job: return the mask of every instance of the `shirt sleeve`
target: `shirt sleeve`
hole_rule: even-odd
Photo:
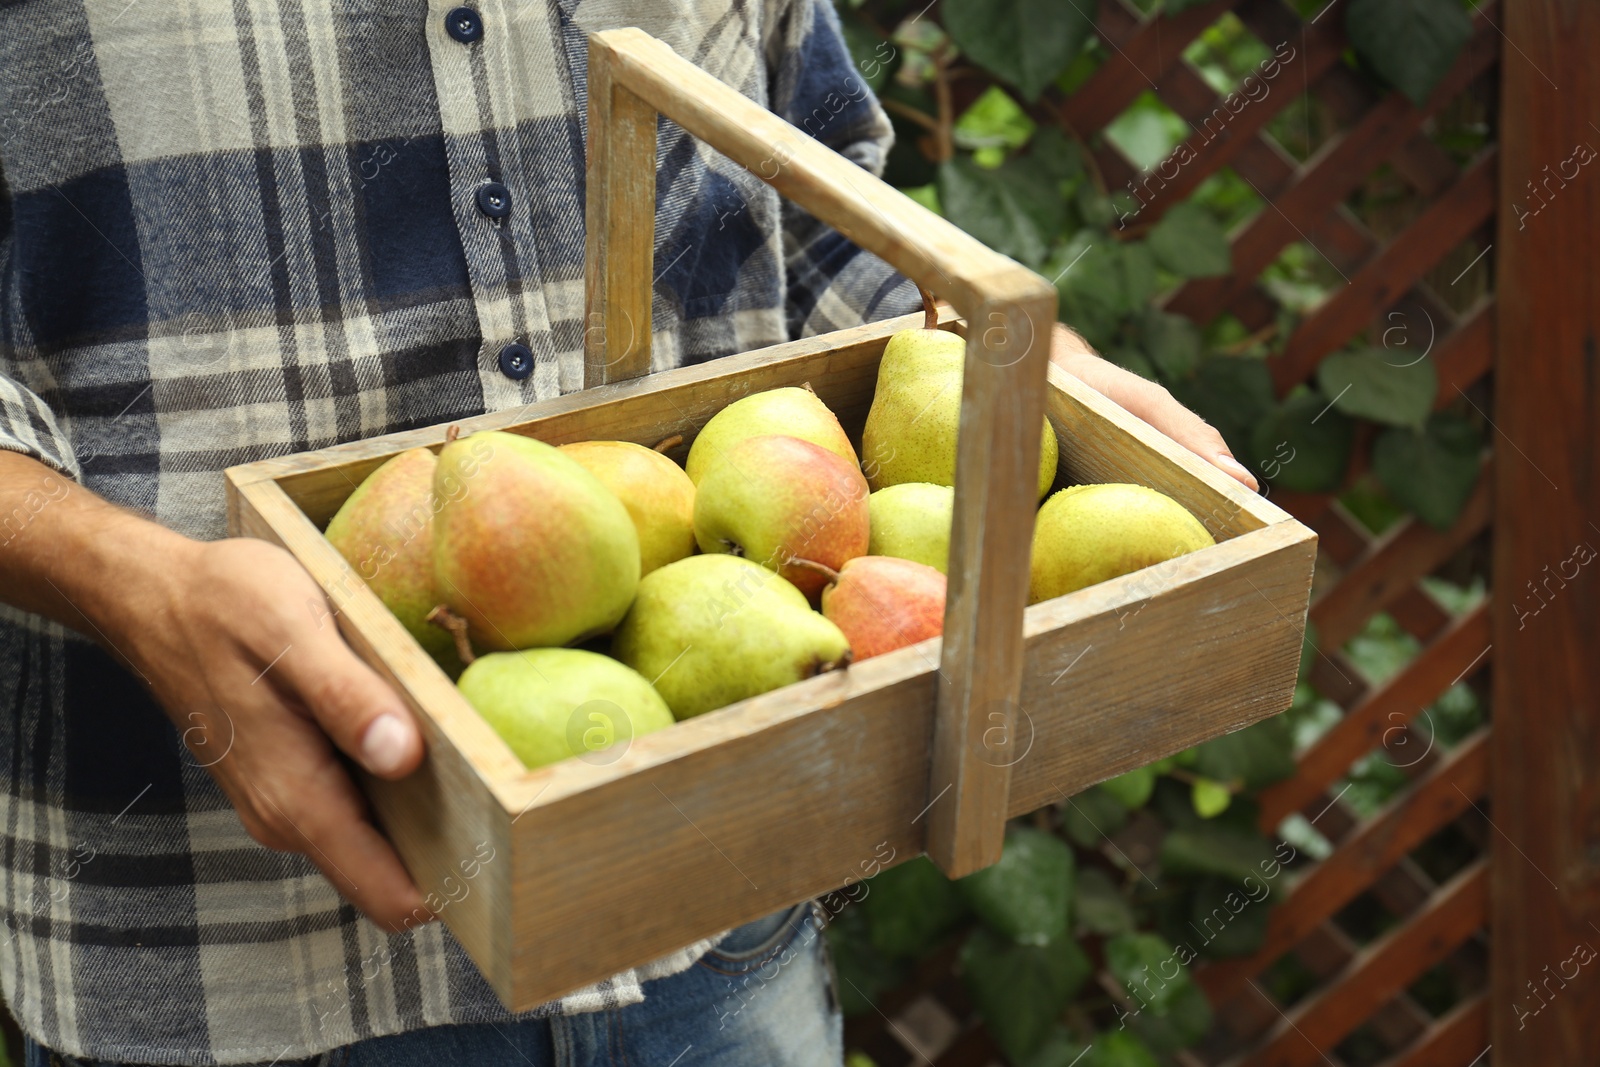
[[[780,5],[768,47],[768,61],[773,71],[773,110],[806,133],[874,175],[881,175],[893,138],[892,126],[851,57],[831,0],[790,0]],[[887,264],[785,200],[784,207],[784,248],[788,298],[786,311],[790,336],[798,338],[916,311],[922,304],[914,286]]]
[[[5,372],[4,360],[0,357],[0,449],[22,453],[36,459],[75,480],[81,480],[81,471],[67,435],[61,430],[51,409],[40,397]]]

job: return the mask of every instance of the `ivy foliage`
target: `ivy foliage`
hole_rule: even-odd
[[[1311,248],[1295,244],[1257,281],[1284,309],[1269,329],[1252,333],[1230,315],[1198,323],[1168,299],[1188,285],[1214,284],[1232,274],[1229,232],[1267,205],[1250,185],[1225,169],[1170,206],[1153,198],[1161,183],[1110,188],[1094,162],[1097,144],[1081,142],[1058,120],[1055,106],[1116,52],[1097,39],[1084,0],[836,0],[862,73],[884,101],[897,132],[885,179],[991,246],[1038,271],[1058,288],[1060,317],[1110,360],[1162,385],[1215,426],[1270,491],[1337,493],[1356,514],[1388,521],[1406,513],[1445,528],[1460,514],[1479,477],[1484,436],[1467,403],[1439,404],[1439,382],[1421,323],[1393,326],[1378,347],[1359,342],[1324,359],[1310,379],[1284,393],[1274,380],[1275,361],[1300,322],[1336,291]],[[953,882],[923,857],[879,873],[828,928],[846,1011],[864,1013],[935,953],[951,958],[986,1028],[1013,1067],[1161,1067],[1208,1032],[1212,1016],[1190,970],[1200,960],[1248,954],[1260,946],[1288,869],[1324,854],[1328,844],[1309,826],[1261,833],[1254,795],[1295,772],[1293,754],[1338,716],[1308,681],[1318,656],[1309,631],[1294,706],[1283,715],[1101,782],[1009,827],[1004,856],[996,866]],[[1353,70],[1418,102],[1432,95],[1471,34],[1460,0],[1354,0],[1343,8]],[[1147,93],[1102,134],[1149,175],[1170,160],[1194,131]],[[1200,71],[1223,94],[1274,53],[1246,32],[1212,28],[1204,41],[1228,60]],[[1416,652],[1382,615],[1344,651],[1374,678]],[[1428,712],[1439,737],[1463,737],[1482,716],[1469,689],[1459,685]],[[1380,759],[1351,773],[1349,801],[1375,808],[1407,779]],[[1148,13],[1178,14],[1207,0],[1134,0]],[[1371,475],[1350,482],[1357,441],[1371,441]]]

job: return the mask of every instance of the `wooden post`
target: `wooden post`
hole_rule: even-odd
[[[1491,1016],[1492,1063],[1499,1065],[1600,1064],[1600,881],[1600,562],[1600,429],[1600,240],[1600,64],[1600,6],[1589,0],[1507,0],[1504,6],[1501,205],[1496,246],[1499,281],[1496,391],[1492,799]]]

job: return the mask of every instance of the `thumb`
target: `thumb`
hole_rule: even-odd
[[[412,713],[392,687],[349,648],[335,629],[303,635],[304,645],[298,643],[282,656],[276,668],[290,691],[305,706],[332,742],[369,772],[383,778],[402,778],[418,767],[425,751],[421,735]]]

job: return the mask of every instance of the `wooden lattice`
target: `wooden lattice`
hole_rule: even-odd
[[[1490,773],[1487,726],[1447,751],[1406,725],[1458,681],[1479,689],[1492,658],[1489,604],[1453,617],[1419,582],[1481,546],[1491,521],[1490,460],[1466,509],[1447,532],[1407,519],[1376,539],[1331,494],[1274,493],[1273,497],[1321,536],[1318,580],[1311,611],[1319,651],[1311,677],[1318,690],[1345,710],[1342,720],[1301,755],[1297,775],[1262,793],[1260,826],[1271,834],[1286,817],[1300,812],[1335,848],[1329,857],[1300,871],[1291,891],[1271,914],[1264,946],[1253,955],[1200,965],[1195,976],[1213,1004],[1218,1024],[1202,1046],[1177,1058],[1187,1066],[1278,1067],[1382,1063],[1384,1067],[1479,1067],[1489,1063],[1487,1002],[1488,824],[1482,810]],[[1474,12],[1475,36],[1425,107],[1380,90],[1347,64],[1341,2],[1303,19],[1286,0],[1218,0],[1169,16],[1144,17],[1126,0],[1100,0],[1097,23],[1109,57],[1071,97],[1051,102],[1063,123],[1088,145],[1108,189],[1141,186],[1140,226],[1151,223],[1225,166],[1254,188],[1267,204],[1232,235],[1232,274],[1190,281],[1166,299],[1166,308],[1204,324],[1225,313],[1270,337],[1281,310],[1260,276],[1295,241],[1314,248],[1346,282],[1274,345],[1270,366],[1279,396],[1312,377],[1321,359],[1364,336],[1378,344],[1389,314],[1400,313],[1433,324],[1431,356],[1441,382],[1436,406],[1471,404],[1486,414],[1495,332],[1489,247],[1496,211],[1496,151],[1492,145],[1462,166],[1429,135],[1434,121],[1466,100],[1493,118],[1493,90],[1502,44],[1499,3],[1487,0]],[[879,1014],[851,1021],[848,1041],[884,1067],[913,1063],[976,1067],[1004,1061],[972,1012],[946,949],[923,961],[909,983],[878,1001]],[[1271,93],[1216,129],[1222,99],[1182,53],[1204,30],[1230,14],[1269,47],[1284,41],[1295,51],[1276,80],[1294,91]],[[1195,129],[1184,168],[1165,184],[1149,182],[1101,132],[1149,90]],[[1339,649],[1381,611],[1421,642],[1421,654],[1383,685],[1369,685]],[[1335,787],[1360,759],[1403,742],[1409,786],[1373,818],[1361,820]],[[1303,164],[1272,138],[1266,127],[1298,94],[1309,94],[1338,127]],[[1448,828],[1471,844],[1478,857],[1441,884],[1430,878],[1409,854]],[[1378,228],[1350,206],[1353,196],[1381,171],[1406,194],[1411,216]],[[1464,996],[1437,1019],[1407,992],[1427,971],[1443,967]],[[1268,994],[1262,975],[1287,957],[1315,979],[1316,988],[1290,1005]],[[1338,919],[1354,904],[1380,910],[1386,930],[1363,945]],[[1346,486],[1365,474],[1369,442],[1359,438]],[[986,82],[975,70],[957,83],[969,100]],[[1122,992],[1105,972],[1099,982],[1113,998]]]

